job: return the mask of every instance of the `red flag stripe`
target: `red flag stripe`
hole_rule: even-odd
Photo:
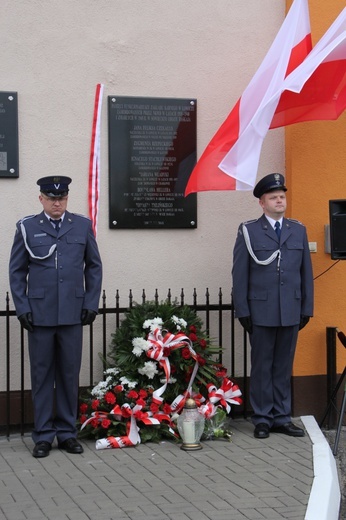
[[[307,121],[318,120],[335,120],[346,108],[346,7],[330,27],[301,65],[294,70],[285,80],[283,93],[271,123],[271,128]]]
[[[271,128],[275,128],[305,121],[322,120],[336,120],[346,107],[346,59],[322,64],[315,72],[306,83],[300,93],[285,91],[281,96],[279,105],[271,124]]]

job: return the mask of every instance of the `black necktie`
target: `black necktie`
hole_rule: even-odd
[[[281,229],[280,224],[277,220],[275,223],[275,231],[278,237],[278,239],[280,239],[281,233]]]
[[[50,222],[54,225],[56,231],[58,232],[60,228],[60,225],[61,219],[55,220],[50,218]]]

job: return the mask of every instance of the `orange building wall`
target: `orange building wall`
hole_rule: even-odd
[[[294,368],[294,376],[317,375],[326,374],[326,327],[339,327],[346,335],[346,260],[331,260],[330,254],[325,254],[324,239],[324,226],[329,223],[329,199],[346,199],[346,111],[336,121],[300,123],[286,128],[286,180],[288,188],[288,209],[287,216],[300,220],[307,226],[309,242],[317,242],[317,253],[311,253],[315,280],[315,308],[314,317],[306,328],[300,332]],[[310,15],[313,45],[317,42],[345,6],[345,0],[309,0]],[[341,374],[346,362],[346,350],[337,339],[337,369]],[[287,9],[293,3],[288,0]]]

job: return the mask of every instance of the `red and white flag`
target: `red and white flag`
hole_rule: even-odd
[[[100,135],[101,115],[103,91],[104,87],[102,84],[97,84],[95,96],[94,107],[91,142],[89,169],[88,202],[89,208],[89,216],[92,222],[92,226],[95,237],[97,233],[97,223],[99,202],[100,182]]]
[[[300,122],[316,120],[335,120],[346,108],[346,8],[345,8],[301,65],[294,70],[286,79],[283,86],[285,90],[282,94],[270,127],[274,128]]]
[[[260,153],[263,141],[272,120],[279,99],[273,99],[273,94],[278,91],[285,77],[303,61],[311,50],[311,35],[308,4],[308,0],[294,0],[290,9],[272,45],[259,68],[242,95],[227,118],[211,140],[192,172],[186,187],[185,196],[192,192],[214,190],[238,190],[251,189],[255,184]]]

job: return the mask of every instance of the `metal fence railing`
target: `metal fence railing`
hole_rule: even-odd
[[[29,371],[27,359],[26,338],[26,333],[21,327],[14,310],[10,306],[10,298],[7,292],[6,299],[6,309],[0,312],[0,330],[4,331],[4,338],[5,346],[1,345],[1,350],[4,354],[5,388],[0,390],[0,409],[5,410],[0,416],[0,433],[9,436],[12,431],[19,432],[23,435],[26,430],[33,422],[32,414],[30,384],[27,380]],[[223,294],[220,287],[216,303],[211,303],[208,288],[203,298],[203,303],[198,303],[197,291],[194,290],[191,303],[187,303],[183,288],[178,301],[174,298],[174,303],[181,305],[187,305],[191,308],[201,317],[205,329],[209,336],[216,340],[218,345],[222,348],[220,352],[220,361],[224,361],[222,357],[226,351],[229,363],[225,364],[228,370],[228,376],[235,378],[242,391],[243,405],[233,408],[232,414],[247,416],[250,412],[248,397],[248,345],[247,336],[239,328],[236,341],[234,312],[231,299],[225,302]],[[83,375],[87,382],[81,386],[93,386],[95,382],[95,374],[102,373],[104,361],[107,355],[110,333],[115,331],[119,326],[126,312],[132,308],[135,302],[131,289],[128,295],[128,301],[126,306],[121,306],[119,291],[115,291],[115,306],[108,306],[105,290],[102,295],[102,304],[99,310],[99,316],[94,324],[90,325],[89,334],[85,334],[87,343],[88,357],[87,375]],[[142,303],[149,301],[161,302],[157,289],[153,298],[148,300],[144,289],[140,298]],[[169,289],[164,301],[173,303],[171,292]]]

